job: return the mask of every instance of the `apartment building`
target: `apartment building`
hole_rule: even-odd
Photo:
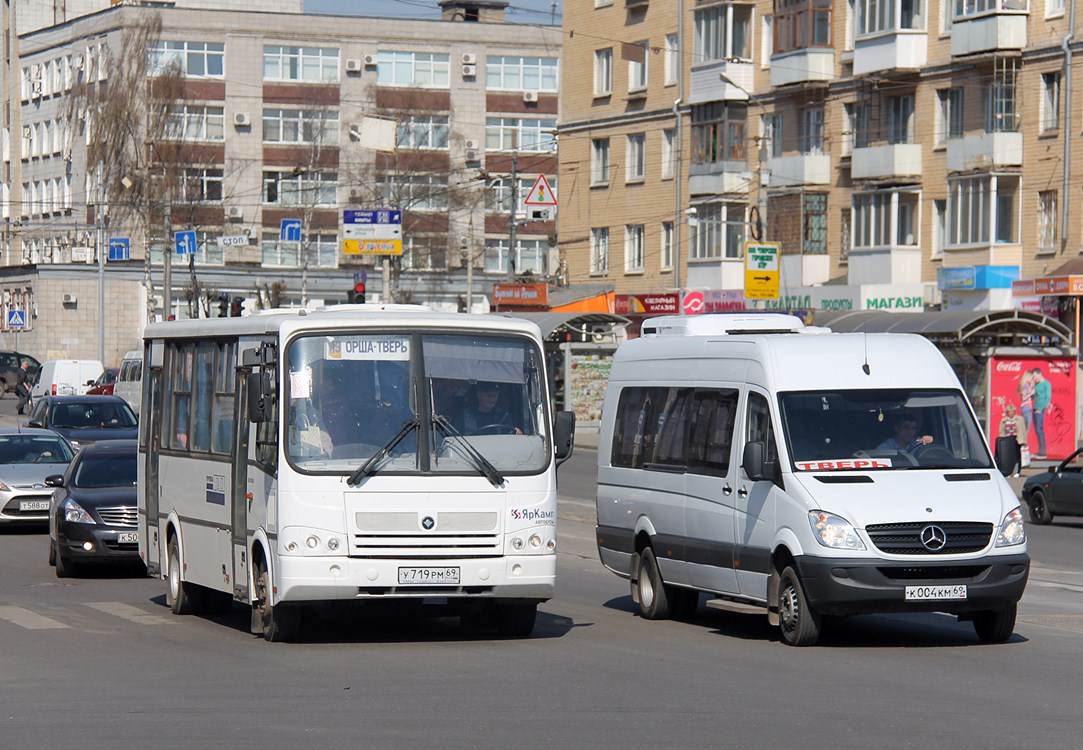
[[[1079,90],[1081,75],[1071,76],[1082,49],[1069,32],[1071,0],[764,0],[752,2],[704,0],[584,0],[566,5],[560,172],[564,191],[559,238],[576,280],[611,281],[619,294],[659,296],[677,289],[703,291],[707,309],[740,306],[914,311],[936,303],[948,309],[1039,308],[1039,296],[1012,295],[1012,280],[1049,276],[1083,252],[1083,224],[1078,211],[1083,194],[1080,111],[1072,112],[1070,91]],[[748,239],[781,242],[781,295],[778,301],[745,302],[743,244]]]
[[[127,3],[19,35],[17,76],[5,137],[0,280],[6,299],[0,336],[7,335],[7,308],[27,309],[23,335],[49,349],[49,356],[96,356],[92,322],[104,313],[118,330],[107,332],[109,357],[130,349],[147,319],[217,316],[239,297],[245,307],[345,302],[356,280],[367,280],[367,301],[423,302],[442,309],[487,309],[494,282],[546,279],[558,270],[554,217],[526,209],[527,193],[540,174],[557,190],[555,145],[561,39],[559,27],[507,24],[504,1],[444,0],[440,21],[303,14],[300,2],[277,2],[274,12],[236,10],[239,4],[190,0],[163,8]],[[160,15],[161,31],[146,43],[147,101],[168,111],[160,118],[147,111],[135,120],[144,128],[126,174],[96,167],[92,155],[103,130],[99,104],[127,82],[134,100],[144,91],[119,72],[132,59],[131,34],[151,13]],[[369,255],[346,243],[345,211],[399,208],[402,218],[402,256]],[[191,255],[177,256],[174,232],[195,231]],[[157,93],[161,80],[176,78],[171,99]],[[283,221],[301,223],[300,238],[283,231]],[[104,285],[106,304],[99,310],[99,291]],[[102,282],[97,258],[105,259]]]

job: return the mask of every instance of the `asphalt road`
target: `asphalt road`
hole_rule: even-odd
[[[359,747],[368,748],[642,748],[715,747],[770,748],[1077,748],[1083,724],[1078,708],[1083,657],[1083,524],[1057,520],[1051,527],[1031,528],[1035,565],[1012,641],[1002,645],[980,645],[970,626],[939,615],[857,617],[837,622],[817,649],[785,648],[762,616],[724,613],[702,607],[692,622],[648,622],[634,615],[626,583],[601,568],[594,548],[593,450],[582,448],[561,468],[558,596],[542,607],[534,637],[523,641],[462,633],[455,619],[376,609],[328,620],[311,617],[303,643],[270,644],[248,633],[248,609],[236,604],[229,615],[174,617],[164,605],[164,584],[130,570],[104,571],[76,579],[57,579],[48,565],[45,530],[0,530],[0,748],[58,747],[237,748]],[[11,424],[14,401],[0,399],[0,424]]]

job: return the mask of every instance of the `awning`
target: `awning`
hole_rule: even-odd
[[[528,320],[538,325],[545,340],[552,341],[562,341],[564,333],[589,334],[594,327],[617,328],[622,328],[630,323],[630,319],[611,313],[592,312],[584,313],[563,313],[551,312],[539,313],[507,312],[500,315]]]
[[[910,313],[891,313],[875,311],[815,311],[812,325],[824,326],[838,332],[887,332],[920,334],[938,343],[989,347],[1012,346],[1073,346],[1073,335],[1071,329],[1055,319],[1044,314],[1020,310],[1003,310],[999,311],[953,311]]]

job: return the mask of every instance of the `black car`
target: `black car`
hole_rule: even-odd
[[[126,401],[116,396],[43,396],[35,401],[27,421],[27,426],[50,429],[66,438],[76,450],[99,440],[124,439],[135,439],[137,435],[137,419]]]
[[[138,550],[137,504],[137,442],[133,440],[100,441],[86,447],[78,453],[64,474],[51,475],[45,479],[46,485],[54,488],[50,512],[49,531],[50,540],[49,563],[55,566],[57,577],[71,577],[82,565],[94,563],[132,563],[140,561]]]
[[[1027,478],[1023,485],[1022,496],[1028,507],[1031,521],[1038,524],[1049,524],[1055,515],[1076,516],[1083,516],[1083,447],[1049,470]]]
[[[7,392],[15,393],[18,380],[17,372],[23,359],[27,360],[30,365],[27,372],[27,387],[34,381],[40,368],[40,362],[35,358],[29,355],[15,351],[0,351],[0,398]]]

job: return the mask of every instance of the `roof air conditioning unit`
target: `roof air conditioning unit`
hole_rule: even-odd
[[[374,67],[378,65],[377,55],[373,54],[365,54],[363,57],[363,62],[365,67]]]
[[[358,73],[362,72],[364,66],[361,60],[356,58],[354,59],[347,59],[345,65],[347,73]]]
[[[476,55],[473,53],[466,52],[461,54],[461,61],[464,65],[466,64],[471,65],[475,65],[477,61]]]
[[[467,78],[476,77],[477,73],[476,65],[470,64],[462,64],[462,76]]]
[[[473,139],[468,139],[464,141],[465,149],[469,151],[472,150],[477,151],[480,147],[480,141]]]
[[[243,220],[243,211],[242,207],[237,206],[233,206],[228,208],[228,216],[230,220]]]
[[[246,112],[238,112],[234,114],[233,122],[236,127],[247,127],[251,125],[251,120],[249,114]]]
[[[64,293],[62,296],[62,304],[77,304],[78,298],[76,294],[72,293]]]
[[[524,102],[538,102],[538,92],[535,90],[528,90],[523,92],[522,98]]]

